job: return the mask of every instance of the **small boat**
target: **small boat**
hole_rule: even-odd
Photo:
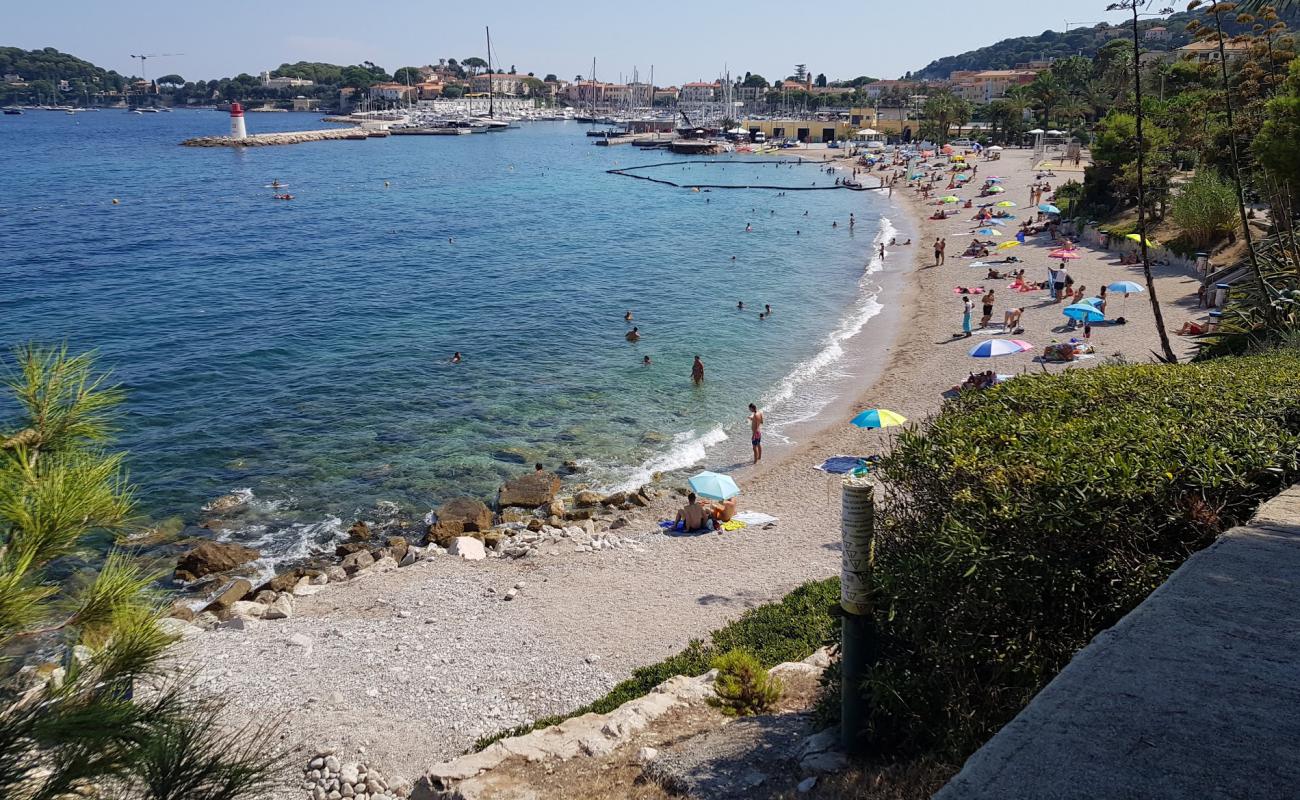
[[[3,115],[22,115],[23,111],[18,108],[3,108]]]

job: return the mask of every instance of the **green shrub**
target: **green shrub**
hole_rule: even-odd
[[[964,394],[915,431],[904,431],[875,473],[884,486],[877,508],[876,575],[880,592],[881,655],[864,687],[873,700],[872,735],[879,747],[898,755],[925,752],[961,759],[1016,714],[1089,640],[1137,605],[1191,553],[1207,545],[1219,531],[1248,517],[1260,500],[1275,493],[1300,473],[1300,354],[1295,351],[1179,365],[1106,366],[1054,375],[1022,376],[986,392]]]
[[[662,682],[676,675],[698,675],[708,671],[712,660],[719,654],[740,648],[752,653],[763,667],[769,668],[785,661],[801,660],[817,649],[834,641],[838,635],[838,618],[832,615],[832,609],[839,603],[839,578],[804,583],[778,601],[748,610],[736,620],[712,633],[708,644],[700,640],[692,640],[683,651],[655,664],[634,669],[630,678],[619,683],[607,694],[593,702],[566,714],[539,719],[530,725],[520,726],[480,738],[471,749],[478,751],[501,739],[525,734],[536,729],[552,726],[572,717],[587,713],[608,713],[628,701],[645,695]]]
[[[1236,194],[1232,186],[1212,169],[1206,168],[1197,171],[1195,175],[1171,201],[1171,218],[1183,230],[1186,237],[1194,247],[1202,247],[1233,230],[1237,222],[1238,214]]]
[[[773,708],[783,692],[783,684],[779,679],[771,676],[753,654],[737,648],[713,659],[712,668],[719,670],[715,680],[715,697],[708,701],[728,716],[749,716],[765,712]]]

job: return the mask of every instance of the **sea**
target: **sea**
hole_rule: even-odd
[[[876,247],[895,233],[888,201],[875,192],[801,191],[833,184],[835,177],[793,155],[732,154],[703,160],[625,146],[596,147],[578,122],[526,122],[508,131],[453,137],[400,137],[241,149],[180,147],[184,138],[227,133],[228,115],[207,109],[146,115],[107,110],[73,115],[42,110],[0,119],[0,348],[34,341],[93,351],[128,397],[116,444],[125,449],[143,520],[202,521],[211,498],[236,491],[249,501],[218,536],[258,546],[271,562],[306,557],[378,507],[420,516],[453,496],[491,498],[502,481],[540,463],[550,470],[574,460],[583,470],[565,480],[603,488],[634,487],[661,472],[732,468],[749,461],[748,403],[766,409],[768,448],[779,448],[846,390],[865,367],[846,356],[848,342],[884,334],[868,324],[883,308]],[[314,114],[248,114],[249,132],[327,128]],[[630,166],[636,174],[685,185],[776,187],[692,191],[608,172]],[[699,387],[689,379],[696,354],[707,370]],[[15,407],[0,399],[0,419],[10,419]]]

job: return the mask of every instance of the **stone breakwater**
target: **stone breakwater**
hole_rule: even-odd
[[[215,136],[197,137],[183,141],[181,146],[194,147],[254,147],[284,145],[330,140],[361,140],[370,138],[374,135],[388,136],[388,131],[370,132],[354,128],[291,132],[272,133],[251,135],[244,139],[236,139],[226,136]]]

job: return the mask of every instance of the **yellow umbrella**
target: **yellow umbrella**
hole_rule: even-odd
[[[1126,238],[1137,242],[1141,242],[1142,238],[1140,234],[1136,233],[1131,233],[1126,236]],[[1148,237],[1147,242],[1147,246],[1158,246],[1158,242]]]
[[[1012,201],[1002,201],[995,203],[996,207],[1000,207],[1007,208],[1016,207],[1016,203]]]
[[[954,162],[964,162],[965,160],[964,156],[960,155],[951,156],[950,160]]]
[[[997,245],[995,249],[1000,250],[1008,249],[1019,246],[1020,242],[1012,240],[1010,241],[1004,242]]]

